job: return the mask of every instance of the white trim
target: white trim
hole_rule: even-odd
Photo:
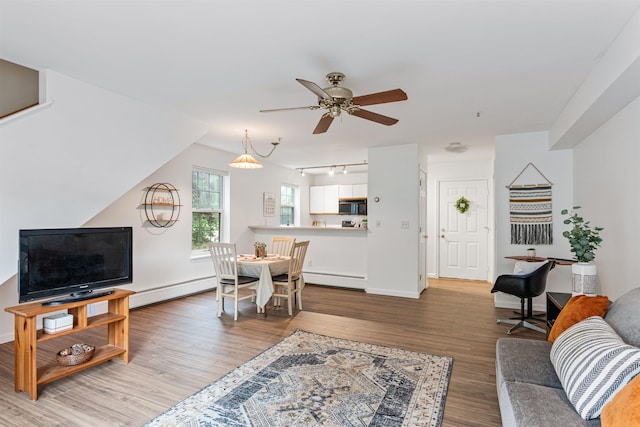
[[[1,126],[15,119],[17,119],[36,112],[48,107],[52,105],[54,101],[48,101],[48,102],[40,104],[12,114],[1,119],[0,120],[0,126]]]

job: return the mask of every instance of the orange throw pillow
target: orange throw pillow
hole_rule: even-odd
[[[640,375],[637,375],[633,380],[616,393],[613,399],[603,407],[601,415],[601,421],[602,427],[623,427],[636,426],[640,425]]]
[[[548,337],[548,342],[554,342],[557,337],[568,328],[585,319],[592,316],[599,316],[604,318],[608,308],[609,302],[607,296],[594,296],[578,295],[571,298],[567,303],[558,316],[552,327]]]

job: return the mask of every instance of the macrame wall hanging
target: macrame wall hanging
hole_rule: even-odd
[[[511,230],[511,244],[534,245],[549,245],[553,244],[552,191],[553,183],[546,178],[534,164],[530,162],[525,167],[507,187],[509,191],[509,203]],[[547,182],[543,184],[514,184],[530,166]]]

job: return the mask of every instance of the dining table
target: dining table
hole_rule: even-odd
[[[265,306],[273,294],[274,290],[272,276],[288,273],[290,262],[290,256],[284,256],[269,254],[265,257],[257,257],[253,255],[241,254],[237,258],[238,275],[259,278],[256,288],[256,303],[263,311]]]

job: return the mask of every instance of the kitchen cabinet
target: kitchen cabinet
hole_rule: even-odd
[[[352,198],[353,196],[353,185],[348,184],[350,185],[339,185],[339,199],[345,199]]]
[[[327,186],[310,186],[310,214],[338,214],[339,185],[329,185]]]
[[[352,197],[355,198],[362,199],[367,198],[367,184],[354,184],[352,190]]]
[[[339,185],[339,199],[363,199],[367,198],[367,184],[349,184],[347,185]]]

